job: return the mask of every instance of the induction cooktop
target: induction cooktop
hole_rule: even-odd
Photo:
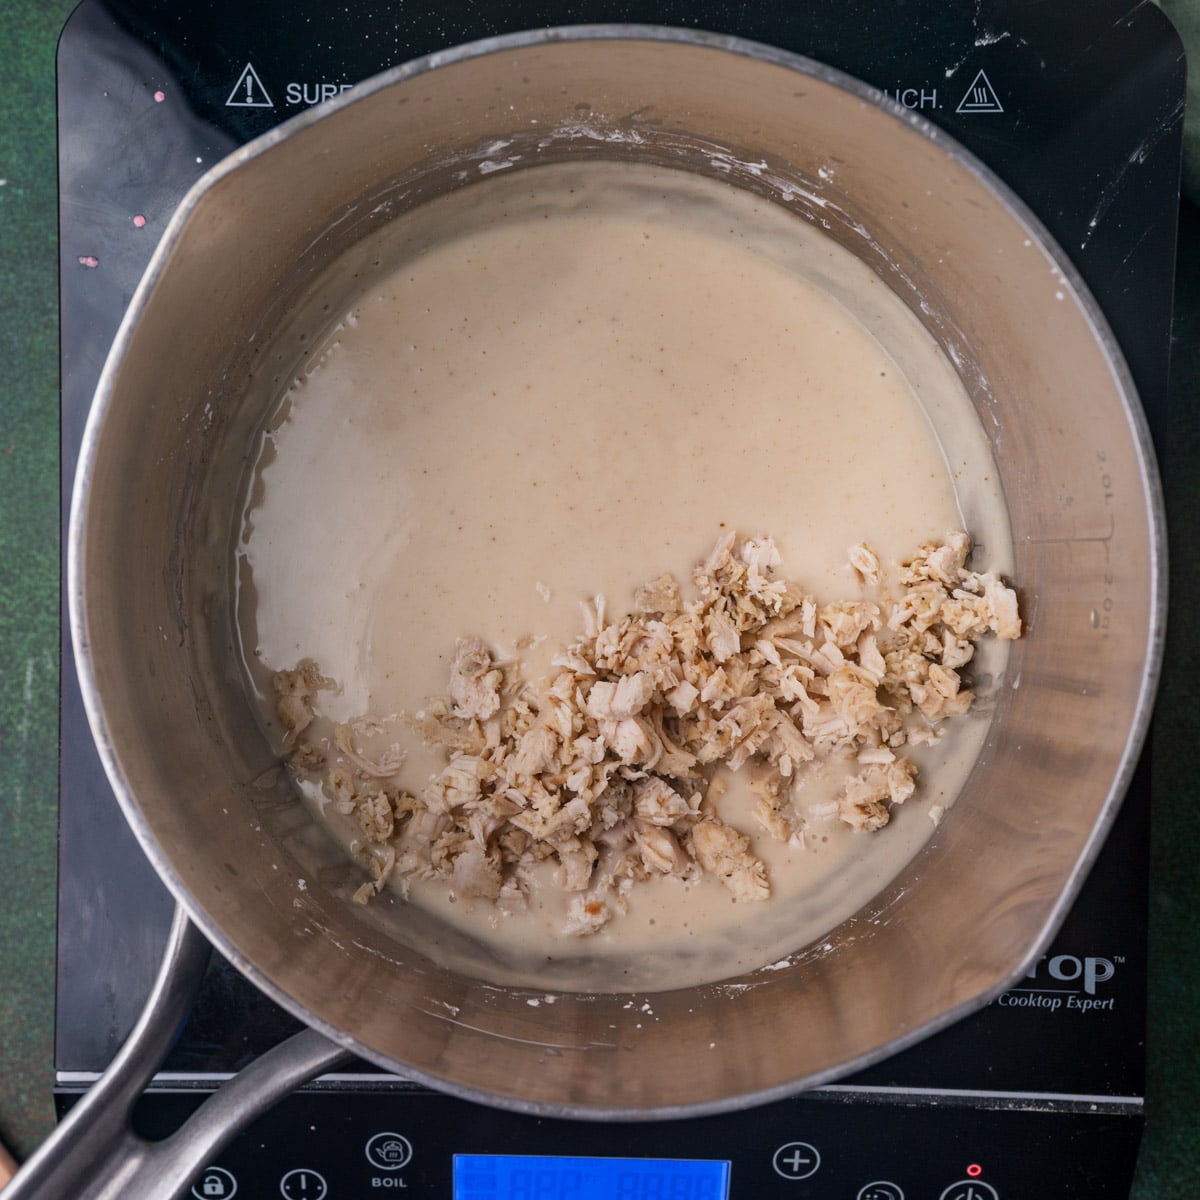
[[[84,0],[66,26],[59,49],[63,520],[84,423],[100,370],[123,312],[176,203],[200,175],[238,145],[379,71],[429,51],[495,34],[549,25],[620,22],[683,26],[742,36],[807,55],[854,75],[965,143],[1025,201],[1072,259],[1116,333],[1156,436],[1164,425],[1184,84],[1182,47],[1154,5],[1104,0],[1081,9],[1031,0],[950,5],[929,0],[761,5],[714,1],[645,3],[435,2],[325,4],[310,0]],[[438,1094],[363,1064],[300,1089],[236,1138],[194,1181],[192,1196],[317,1200],[405,1193],[461,1198],[790,1197],[800,1200],[1013,1200],[1017,1197],[1127,1196],[1143,1123],[1149,760],[1144,757],[1111,835],[1062,930],[1027,978],[957,1025],[840,1083],[752,1110],[687,1121],[641,1124],[566,1122],[492,1110]],[[64,625],[63,662],[56,1096],[63,1111],[96,1079],[130,1029],[154,978],[174,905],[126,826],[92,746]],[[148,1136],[170,1130],[220,1082],[299,1026],[216,955],[187,1025],[135,1116]]]

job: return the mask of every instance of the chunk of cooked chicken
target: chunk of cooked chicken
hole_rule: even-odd
[[[692,830],[690,846],[703,870],[717,877],[738,901],[764,900],[771,894],[765,866],[751,851],[749,837],[714,818],[708,818],[699,822]]]
[[[456,716],[485,719],[497,713],[501,703],[500,688],[503,682],[503,672],[495,667],[489,648],[478,637],[460,639],[457,644],[455,656],[451,667],[449,689],[455,704]]]
[[[317,693],[321,690],[334,688],[333,681],[323,676],[314,660],[306,658],[301,660],[294,669],[277,671],[272,678],[276,712],[285,729],[285,742],[292,742],[309,726],[314,717],[314,706]]]

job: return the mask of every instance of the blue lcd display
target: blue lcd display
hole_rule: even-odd
[[[492,1155],[454,1155],[453,1200],[728,1200],[729,1161],[634,1158]]]

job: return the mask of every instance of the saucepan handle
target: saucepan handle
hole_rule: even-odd
[[[3,1200],[169,1200],[183,1195],[191,1182],[241,1128],[300,1084],[341,1064],[350,1054],[315,1031],[307,1028],[260,1057],[211,1096],[175,1133],[159,1141],[147,1141],[132,1131],[129,1115],[170,1048],[197,992],[212,949],[181,908],[177,906],[160,972],[139,1021],[109,1068],[4,1189]]]

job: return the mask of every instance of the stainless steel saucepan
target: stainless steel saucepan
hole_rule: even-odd
[[[13,1186],[12,1195],[173,1196],[252,1112],[347,1051],[461,1097],[541,1115],[633,1119],[701,1115],[781,1097],[876,1061],[977,1009],[1029,968],[1066,912],[1113,819],[1146,730],[1161,652],[1165,582],[1163,515],[1144,417],[1113,338],[1070,263],[1016,198],[964,150],[927,123],[838,72],[765,46],[673,29],[586,26],[507,37],[440,53],[390,72],[250,143],[208,174],[184,199],[121,326],[86,429],[68,545],[71,621],[83,692],[101,755],[129,822],[181,907],[173,944],[184,962],[207,941],[312,1030],[278,1052],[168,1148],[146,1146],[126,1131],[124,1105],[140,1063],[168,1041],[186,981],[168,973],[145,1027],[150,1044],[126,1050],[106,1128],[48,1147]],[[509,171],[576,158],[644,162],[716,175],[791,209],[864,259],[938,341],[962,378],[990,440],[1009,508],[1027,635],[1015,645],[985,751],[954,811],[910,868],[869,907],[787,968],[745,976],[739,988],[707,986],[655,995],[651,1020],[620,995],[561,995],[552,1007],[438,967],[405,944],[400,907],[360,909],[341,899],[345,868],[327,862],[302,809],[287,800],[245,696],[233,649],[228,583],[219,576],[236,515],[236,483],[259,411],[246,401],[274,329],[334,259],[422,201],[475,182],[494,165],[498,142]],[[102,1141],[117,1157],[98,1161]]]

